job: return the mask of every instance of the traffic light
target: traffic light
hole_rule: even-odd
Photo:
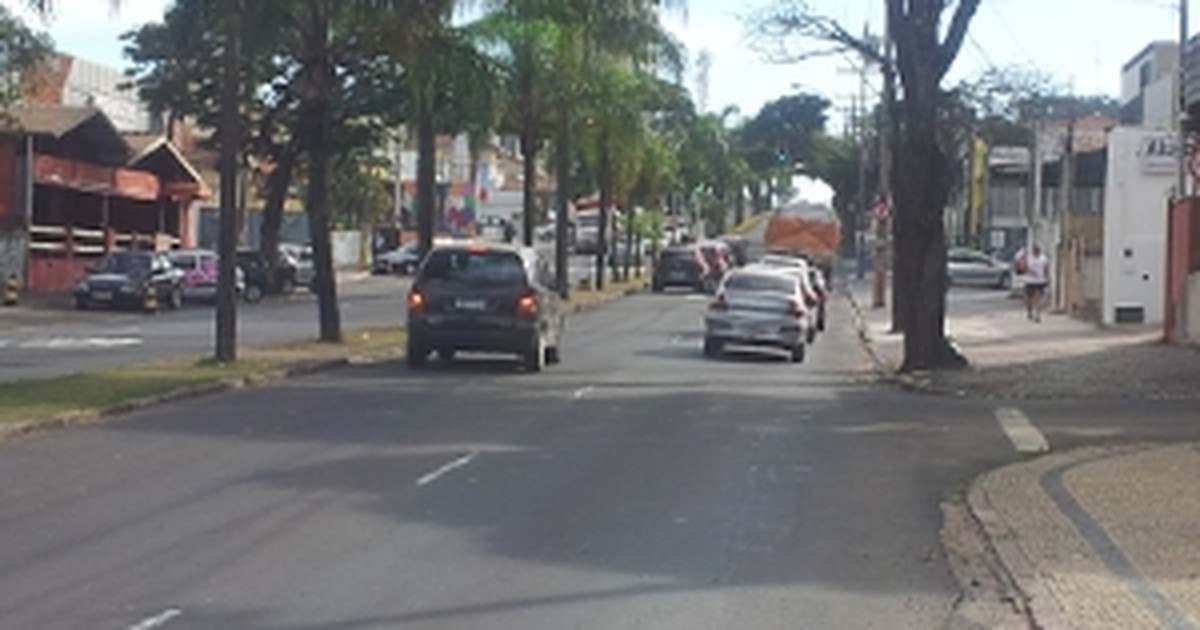
[[[787,151],[783,149],[777,149],[776,154],[776,161],[780,164],[785,164],[789,161],[789,157]]]

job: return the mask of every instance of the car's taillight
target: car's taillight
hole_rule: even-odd
[[[536,318],[539,310],[538,298],[536,294],[525,294],[519,297],[516,304],[516,311],[518,316],[526,318]]]
[[[718,311],[728,311],[728,303],[723,295],[719,295],[709,303],[709,310]]]
[[[420,314],[424,312],[426,302],[423,294],[419,291],[414,289],[408,295],[407,303],[408,305],[408,311],[411,313]]]
[[[805,308],[800,301],[793,299],[794,300],[789,300],[787,312],[788,315],[795,318],[802,318],[806,316],[807,312]]]

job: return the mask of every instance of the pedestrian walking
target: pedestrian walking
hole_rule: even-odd
[[[1022,252],[1017,259],[1017,272],[1025,277],[1025,302],[1027,313],[1027,318],[1035,322],[1040,322],[1046,290],[1048,286],[1048,273],[1049,263],[1048,258],[1038,244],[1034,244],[1030,252]]]

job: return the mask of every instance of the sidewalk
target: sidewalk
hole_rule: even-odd
[[[1200,628],[1200,494],[1195,491],[1200,475],[1200,445],[1185,444],[1168,446],[1132,446],[1085,449],[1046,456],[990,472],[974,483],[968,495],[969,505],[1023,596],[1038,628]]]
[[[906,377],[903,382],[915,388],[942,393],[1003,398],[1045,398],[1200,399],[1200,351],[1159,343],[1160,330],[1148,326],[1108,329],[1063,315],[1045,314],[1040,324],[1027,321],[1022,304],[993,290],[954,289],[949,296],[946,331],[970,361],[969,369]],[[870,281],[851,280],[847,287],[864,342],[882,372],[892,376],[903,359],[903,336],[890,333],[890,310],[871,308]]]

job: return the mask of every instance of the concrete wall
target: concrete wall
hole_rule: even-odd
[[[15,230],[10,232],[0,232],[0,277],[7,278],[10,273],[15,273],[20,280],[21,286],[25,286],[24,279],[25,271],[26,241],[24,232]]]
[[[1158,129],[1170,129],[1173,124],[1173,114],[1176,106],[1175,101],[1175,76],[1165,76],[1145,86],[1142,127]]]
[[[1164,315],[1167,226],[1167,202],[1175,180],[1174,157],[1168,154],[1176,139],[1171,133],[1138,128],[1120,127],[1113,130],[1110,137],[1104,219],[1104,277],[1102,321],[1106,324],[1116,323],[1118,309],[1140,309],[1145,323],[1162,324]]]

